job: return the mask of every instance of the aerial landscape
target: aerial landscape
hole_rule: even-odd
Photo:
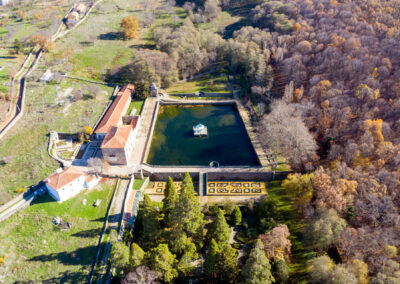
[[[0,0],[0,283],[219,283],[267,284],[271,283],[400,284],[400,129],[400,89],[400,0],[17,0]]]

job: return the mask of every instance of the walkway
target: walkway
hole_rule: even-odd
[[[145,155],[146,147],[149,138],[147,137],[151,136],[151,130],[153,119],[155,119],[154,114],[157,110],[156,109],[157,99],[151,97],[146,99],[144,106],[140,115],[141,117],[141,122],[138,131],[132,155],[130,161],[132,165],[138,165],[142,163],[143,156]]]

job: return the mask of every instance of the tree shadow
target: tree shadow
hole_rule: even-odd
[[[105,222],[106,218],[107,217],[101,217],[99,218],[90,220],[90,222]],[[111,219],[114,219],[117,215],[119,216],[122,214],[110,214],[109,217],[109,221],[111,217]]]
[[[71,271],[67,271],[60,273],[59,276],[58,276],[44,280],[43,279],[40,283],[48,284],[59,283],[86,283],[88,280],[88,274],[84,272],[78,271],[75,272]],[[37,283],[35,282],[30,280],[28,281],[17,281],[13,283],[15,284],[26,284]]]
[[[29,259],[29,261],[36,262],[47,262],[56,260],[65,265],[92,265],[95,254],[96,254],[97,246],[87,246],[89,247],[79,248],[72,252],[65,252],[53,253],[45,255],[41,255],[35,256]]]
[[[92,238],[100,236],[101,232],[101,230],[97,228],[98,229],[94,229],[84,230],[73,234],[71,235],[75,237],[86,238]]]
[[[83,46],[87,46],[85,47],[92,46],[94,45],[94,42],[90,41],[82,41],[79,43]]]
[[[249,17],[249,13],[251,9],[255,7],[257,5],[254,3],[243,6],[239,6],[235,8],[228,9],[227,11],[230,15],[235,16],[239,16],[243,18],[239,21],[230,25],[226,26],[223,36],[224,39],[232,38],[234,32],[241,29],[243,27],[249,25],[251,25],[251,23],[248,17]]]
[[[109,33],[99,35],[98,38],[98,39],[103,40],[122,40],[124,39],[123,34],[122,32],[107,32]]]
[[[155,44],[132,44],[134,45],[130,45],[129,48],[136,49],[148,49],[153,50],[157,47],[156,46]]]

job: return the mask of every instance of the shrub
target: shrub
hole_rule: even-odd
[[[18,188],[14,191],[19,194],[21,193],[24,193],[26,190],[26,188]]]
[[[3,256],[1,257],[0,258],[0,268],[5,262],[5,258],[7,257]]]

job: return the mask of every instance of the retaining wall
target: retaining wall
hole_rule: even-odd
[[[145,176],[149,176],[151,181],[164,181],[168,180],[168,177],[170,177],[175,181],[182,181],[184,177],[184,172],[176,173],[178,172],[158,173],[151,173],[144,170],[143,173]],[[197,172],[189,172],[190,175],[193,181],[198,181],[199,179],[199,173]],[[140,178],[140,174],[134,174],[139,178]]]
[[[237,172],[227,171],[225,172],[207,172],[207,177],[208,181],[248,181],[265,181],[282,180],[286,178],[288,174],[293,172]],[[149,176],[151,181],[166,181],[170,177],[175,181],[179,181],[183,180],[184,172],[174,172],[152,173],[148,172],[144,170],[143,173],[145,176]],[[189,172],[190,176],[192,177],[193,181],[199,181],[199,176],[200,172]],[[135,176],[140,178],[140,174],[136,173]]]
[[[233,94],[229,92],[225,93],[221,93],[215,92],[217,93],[209,92],[202,92],[198,93],[175,93],[169,94],[170,96],[187,97],[195,97],[199,98],[208,97],[215,97],[232,98],[233,96]]]
[[[141,161],[142,163],[146,161],[149,153],[150,147],[151,142],[155,126],[157,118],[158,112],[160,105],[159,101],[156,101],[156,104],[154,108],[151,120],[151,127],[149,132],[147,136],[144,150]]]

